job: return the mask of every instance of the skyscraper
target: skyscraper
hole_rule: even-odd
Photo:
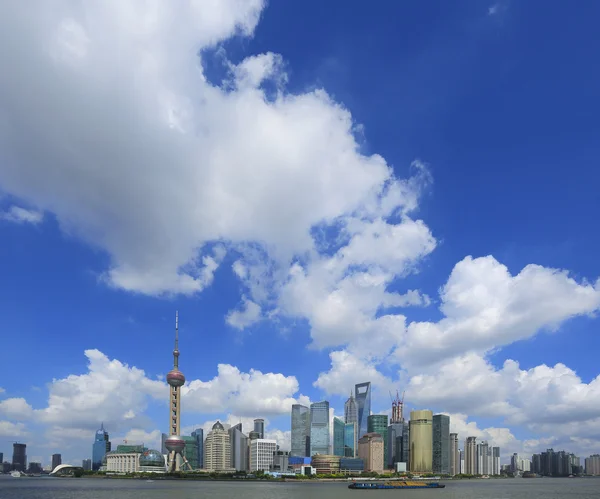
[[[14,443],[13,446],[12,469],[14,471],[18,471],[25,472],[27,469],[26,444]]]
[[[492,467],[491,474],[494,475],[500,475],[500,448],[496,446],[497,447],[492,447]]]
[[[82,467],[84,471],[91,471],[92,469],[92,460],[90,459],[86,459],[82,460]]]
[[[248,471],[248,438],[242,431],[242,423],[239,423],[228,429],[231,448],[231,468],[240,471]]]
[[[329,418],[329,401],[323,401],[311,404],[310,409],[310,456],[317,454],[329,454],[329,441],[330,437]]]
[[[489,446],[487,441],[483,441],[479,444],[477,444],[477,474],[484,475],[489,475],[490,472],[489,467]]]
[[[357,454],[357,425],[356,421],[344,424],[344,457],[350,457],[354,458]]]
[[[178,456],[183,460],[189,469],[192,469],[184,454],[185,446],[185,441],[180,436],[181,400],[180,393],[180,389],[185,383],[185,377],[178,367],[178,361],[180,353],[178,347],[178,314],[176,311],[175,332],[175,343],[173,353],[174,364],[172,370],[168,373],[166,377],[170,393],[169,416],[169,436],[165,441],[165,446],[169,453],[168,458],[168,467],[169,471],[177,471],[181,468]]]
[[[192,432],[191,436],[195,438],[197,443],[197,447],[198,457],[197,455],[198,468],[201,469],[204,467],[204,437],[202,428],[198,428]]]
[[[432,467],[434,473],[443,474],[448,474],[450,471],[450,453],[449,451],[450,435],[449,431],[450,421],[449,415],[434,415],[432,423],[433,435],[433,458]]]
[[[218,420],[213,426],[211,431],[207,435],[204,447],[204,463],[205,469],[213,471],[231,471],[231,446],[228,432],[226,431],[221,423]]]
[[[310,415],[309,408],[300,404],[295,404],[292,406],[291,419],[291,456],[310,456]]]
[[[254,431],[258,433],[260,439],[264,439],[264,419],[254,419]]]
[[[376,433],[382,436],[384,446],[383,463],[384,469],[387,468],[388,448],[388,416],[379,414],[377,415],[370,415],[367,420],[368,433]]]
[[[344,456],[345,424],[343,420],[337,417],[333,417],[333,455]]]
[[[61,454],[53,454],[52,457],[52,470],[53,470],[62,463],[62,459]]]
[[[477,466],[477,448],[476,437],[471,436],[466,438],[464,451],[465,457],[464,459],[465,463],[465,469],[464,474],[471,475],[475,475],[478,473]]]
[[[368,417],[371,411],[371,382],[365,382],[355,385],[355,396],[357,408],[358,436],[359,439],[368,432]]]
[[[92,452],[92,470],[97,471],[102,465],[102,461],[107,452],[111,451],[111,443],[109,439],[109,434],[105,430],[102,423],[100,429],[96,432]]]
[[[349,397],[345,403],[344,408],[345,423],[352,423],[358,421],[358,412],[356,401],[354,397],[352,391]]]
[[[351,390],[349,397],[345,403],[344,408],[344,419],[346,424],[345,433],[345,453],[346,457],[357,457],[358,443],[358,406]],[[354,435],[354,442],[352,443],[347,440],[352,432]],[[350,456],[350,447],[352,450],[352,455]],[[353,428],[352,428],[347,425],[353,425]]]
[[[410,471],[415,472],[432,472],[432,456],[433,442],[432,421],[433,415],[430,410],[416,410],[410,412]]]
[[[460,457],[458,443],[458,433],[450,433],[449,435],[450,457],[450,475],[456,475],[460,473]]]

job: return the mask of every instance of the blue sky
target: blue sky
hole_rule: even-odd
[[[595,353],[599,348],[597,312],[600,308],[598,211],[600,75],[593,62],[600,48],[594,22],[600,13],[597,2],[579,2],[576,10],[561,2],[343,2],[252,2],[222,1],[215,10],[159,2],[142,12],[126,4],[44,6],[34,13],[10,1],[0,8],[0,62],[9,76],[0,83],[0,363],[0,451],[9,456],[13,440],[27,442],[29,458],[47,462],[55,451],[74,461],[90,456],[94,430],[103,422],[117,444],[125,438],[155,445],[166,424],[166,387],[161,379],[171,367],[175,309],[180,312],[181,368],[187,377],[182,423],[186,431],[219,419],[231,422],[266,417],[269,434],[288,446],[290,404],[328,399],[337,415],[354,382],[373,381],[373,411],[389,411],[389,391],[406,390],[407,406],[449,413],[461,439],[472,434],[501,446],[503,455],[534,452],[552,446],[586,455],[600,450],[600,381]]]

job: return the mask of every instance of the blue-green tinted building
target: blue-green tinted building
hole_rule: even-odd
[[[109,434],[104,430],[103,423],[100,429],[96,432],[95,439],[93,444],[92,459],[92,469],[95,471],[99,469],[102,465],[103,459],[106,454],[111,451],[111,443],[109,440]]]
[[[333,454],[337,456],[344,456],[345,424],[343,420],[334,416],[333,423]]]
[[[329,454],[329,441],[330,437],[329,418],[329,401],[323,401],[311,404],[310,409],[310,455],[311,457],[316,454]]]
[[[350,458],[356,457],[357,453],[357,422],[353,422],[344,424],[344,456]]]
[[[371,410],[371,382],[365,382],[355,385],[355,398],[357,410],[358,432],[358,439],[368,432],[368,420]]]
[[[204,441],[203,430],[202,428],[198,428],[191,433],[191,436],[195,438],[196,443],[197,455],[197,468],[201,470],[204,466]]]

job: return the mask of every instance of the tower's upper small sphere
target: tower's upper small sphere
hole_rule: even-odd
[[[170,435],[165,441],[165,447],[171,452],[175,451],[176,452],[182,452],[185,447],[185,442],[180,436],[176,435]]]
[[[183,373],[181,371],[177,370],[173,370],[168,373],[166,378],[169,385],[179,387],[184,385],[185,383],[185,377]]]

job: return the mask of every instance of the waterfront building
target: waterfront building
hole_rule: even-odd
[[[346,457],[340,458],[340,471],[345,473],[360,472],[364,471],[364,461],[359,458]]]
[[[4,461],[4,457],[3,452],[0,452],[0,466]]]
[[[370,415],[367,420],[368,433],[376,433],[380,434],[383,440],[384,444],[384,469],[387,468],[388,444],[388,415],[377,414],[379,415]]]
[[[198,464],[198,469],[202,469],[204,466],[204,432],[202,428],[198,428],[192,432],[191,436],[195,438],[196,442],[197,456],[196,460]],[[166,450],[162,452],[166,455]]]
[[[259,439],[264,439],[264,419],[259,418],[254,420],[254,431],[258,433],[259,435]]]
[[[9,462],[5,462],[7,461],[0,463],[1,464],[0,469],[2,473],[7,474],[11,472],[12,468],[12,464]]]
[[[315,454],[311,459],[311,466],[315,469],[317,474],[335,474],[339,473],[340,469],[340,464],[341,458],[339,455]]]
[[[464,474],[470,475],[474,475],[478,474],[477,465],[477,448],[476,437],[472,436],[468,436],[465,442],[465,456],[464,460],[465,464],[464,470]]]
[[[488,475],[490,474],[488,453],[489,455],[489,446],[487,441],[481,441],[477,446],[477,474],[482,475]]]
[[[410,412],[410,429],[409,433],[410,443],[410,472],[427,473],[432,472],[432,464],[433,438],[432,423],[433,415],[430,410],[416,410]]]
[[[40,462],[30,462],[27,472],[31,474],[40,474],[44,471]]]
[[[231,448],[231,468],[232,468],[238,471],[248,471],[249,467],[248,458],[249,454],[248,453],[248,438],[242,431],[242,423],[239,423],[228,429]]]
[[[449,436],[450,468],[449,472],[452,476],[456,475],[460,473],[460,457],[458,445],[458,433],[450,433]]]
[[[61,454],[53,454],[51,460],[51,469],[53,470],[58,466],[62,464],[62,459]]]
[[[290,457],[290,452],[286,451],[277,450],[273,455],[273,463],[270,469],[271,472],[288,473],[293,471],[290,465],[289,461]]]
[[[308,407],[300,404],[295,404],[292,406],[291,417],[291,449],[290,454],[293,456],[310,456],[310,412]]]
[[[345,440],[345,424],[343,420],[337,417],[333,417],[333,454],[339,456],[345,456],[345,448],[344,444]]]
[[[166,470],[165,460],[160,451],[145,448],[143,444],[139,445],[129,445],[118,445],[116,450],[108,452],[105,456],[105,468],[106,472],[123,473],[150,472],[164,473]]]
[[[371,412],[371,382],[364,382],[355,385],[355,397],[357,409],[358,437],[359,439],[368,432],[368,417]]]
[[[82,467],[84,471],[91,471],[92,469],[92,460],[90,459],[86,459],[82,460]]]
[[[432,469],[435,474],[450,474],[450,435],[449,431],[450,425],[450,420],[449,416],[441,414],[433,416],[432,422],[433,442]]]
[[[207,435],[204,445],[204,466],[206,470],[222,472],[231,470],[231,446],[229,438],[229,434],[218,420],[212,427],[211,431]]]
[[[269,439],[262,439],[254,439],[250,441],[250,471],[253,472],[261,470],[264,471],[269,471],[273,465],[273,460],[274,454],[277,450],[277,441]]]
[[[358,440],[358,457],[364,461],[364,471],[368,471],[382,473],[384,469],[384,442],[382,436],[377,433],[367,433]]]
[[[354,458],[356,457],[357,449],[357,422],[355,421],[350,423],[345,423],[344,428],[344,457]]]
[[[600,475],[600,454],[595,454],[590,456],[584,460],[585,466],[585,473],[588,475],[593,475],[595,476]]]
[[[181,438],[185,443],[184,449],[182,453],[186,460],[188,464],[188,469],[193,470],[199,469],[200,467],[198,460],[198,444],[196,436],[181,436]]]
[[[180,470],[182,459],[189,469],[190,466],[185,456],[185,440],[181,438],[180,433],[181,405],[181,388],[185,383],[185,377],[178,367],[178,362],[180,354],[178,347],[178,312],[176,312],[175,323],[175,340],[173,354],[173,369],[167,373],[166,379],[169,386],[169,435],[163,444],[168,452],[168,468],[171,472]]]
[[[500,448],[496,446],[495,446],[491,448],[492,454],[492,459],[491,474],[494,475],[500,475]]]
[[[13,443],[12,470],[16,471],[25,472],[27,469],[27,465],[26,444],[17,443]]]
[[[146,449],[139,457],[139,471],[145,473],[164,473],[166,470],[166,462],[164,457],[160,451],[152,449]]]
[[[310,457],[317,453],[322,454],[329,454],[330,427],[329,426],[329,402],[326,401],[311,403],[310,410]]]
[[[101,467],[103,459],[106,454],[111,451],[111,444],[108,432],[106,432],[102,422],[100,429],[96,431],[92,452],[92,468],[95,472]]]

